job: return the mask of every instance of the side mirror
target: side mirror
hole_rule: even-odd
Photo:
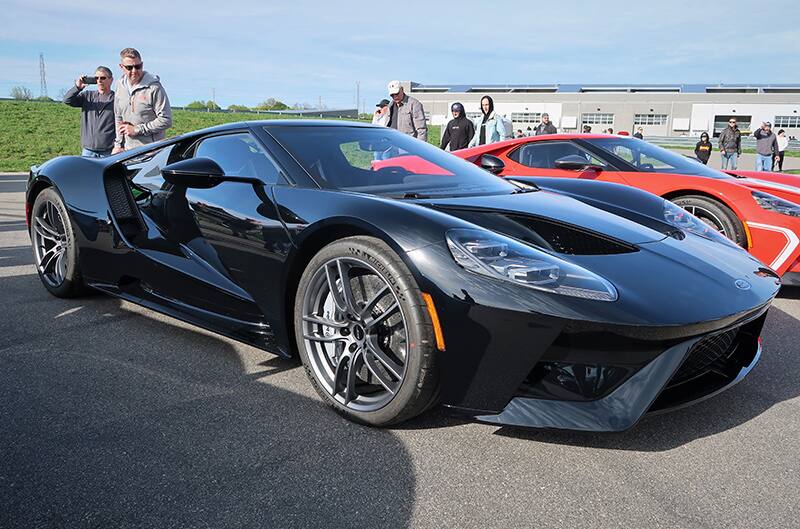
[[[225,175],[221,167],[213,160],[209,158],[199,157],[175,162],[164,167],[161,171],[164,180],[174,185],[189,188],[209,189],[224,181],[228,181],[258,184],[263,183],[256,178]]]
[[[497,175],[501,173],[505,168],[505,164],[499,157],[489,154],[483,154],[480,159],[480,166],[485,170],[493,174]]]
[[[602,171],[605,167],[601,165],[593,164],[583,157],[579,155],[569,155],[558,159],[553,163],[557,169],[570,170],[589,170]]]

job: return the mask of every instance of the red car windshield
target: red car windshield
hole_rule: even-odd
[[[581,141],[588,143],[614,156],[615,161],[622,161],[625,165],[619,164],[614,165],[631,166],[635,171],[666,173],[676,173],[721,179],[733,177],[703,164],[695,159],[676,153],[644,141],[633,138],[616,137],[605,138],[583,139]]]
[[[519,188],[463,160],[427,143],[385,127],[310,126],[270,126],[265,128],[295,159],[321,187],[390,196],[461,196],[483,194],[506,194],[520,190]]]

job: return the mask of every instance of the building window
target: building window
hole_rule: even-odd
[[[483,115],[482,112],[467,112],[466,115],[468,119],[473,120],[477,119],[482,118]]]
[[[775,116],[774,121],[774,127],[796,128],[800,128],[800,115],[787,115],[785,116]]]
[[[582,113],[582,123],[585,124],[609,125],[613,125],[614,113]]]
[[[511,118],[512,122],[531,122],[529,123],[540,122],[542,113],[538,112],[511,112]]]
[[[667,114],[635,114],[634,119],[634,125],[665,125],[667,122]]]

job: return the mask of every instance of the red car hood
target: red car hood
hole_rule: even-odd
[[[736,182],[751,188],[757,189],[786,199],[796,203],[800,203],[800,175],[770,172],[742,171],[726,171],[727,173],[738,177]]]

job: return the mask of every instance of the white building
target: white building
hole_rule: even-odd
[[[487,94],[493,98],[496,111],[513,120],[514,130],[537,126],[543,112],[547,112],[559,131],[568,132],[582,131],[582,125],[590,125],[593,132],[600,132],[610,127],[616,132],[625,131],[632,133],[641,125],[646,136],[698,136],[704,131],[719,133],[731,117],[736,117],[742,133],[748,133],[764,121],[772,122],[774,131],[784,128],[788,136],[800,137],[800,84],[718,85],[677,84],[671,85],[427,85],[406,81],[404,85],[406,92],[421,101],[431,124],[444,124],[451,118],[449,110],[451,104],[457,101],[462,103],[470,117],[480,116],[480,98]]]

